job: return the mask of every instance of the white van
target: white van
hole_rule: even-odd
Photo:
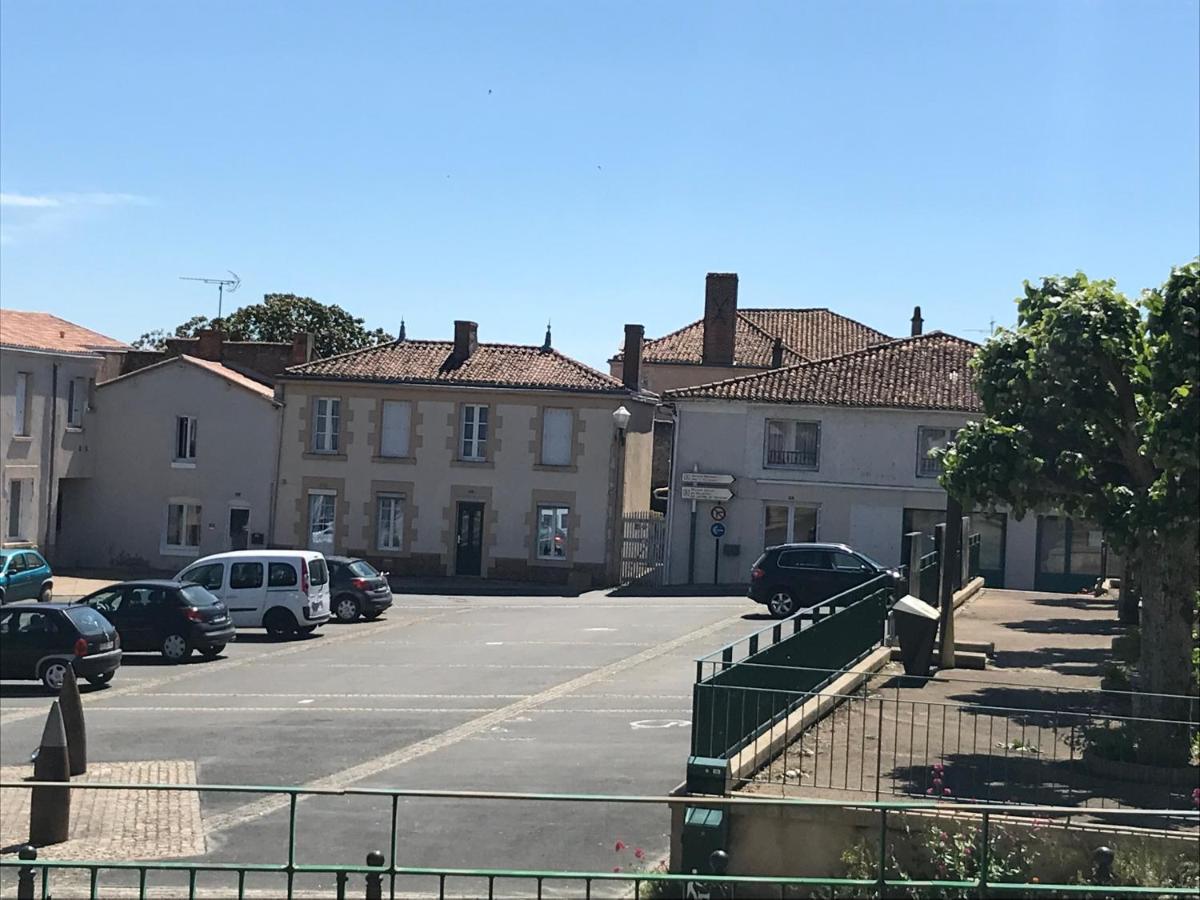
[[[275,637],[310,633],[330,618],[330,593],[328,568],[321,553],[312,551],[269,550],[247,550],[215,554],[194,562],[177,575],[177,580],[200,584],[224,602],[236,627],[263,627]]]

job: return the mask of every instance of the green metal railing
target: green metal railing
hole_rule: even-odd
[[[167,890],[191,900],[213,889],[198,884],[200,874],[228,876],[219,887],[224,896],[246,898],[248,875],[276,875],[281,881],[276,897],[295,897],[298,876],[333,876],[336,884],[326,895],[340,899],[360,895],[350,879],[362,876],[366,900],[383,897],[386,879],[390,898],[411,883],[436,881],[439,899],[455,892],[460,881],[471,883],[470,896],[541,896],[560,882],[570,885],[570,896],[591,897],[593,893],[621,886],[635,898],[695,895],[701,892],[727,897],[804,896],[815,890],[842,889],[866,896],[895,896],[898,890],[967,890],[979,896],[1196,896],[1196,887],[1038,883],[990,883],[989,878],[995,819],[1016,812],[1027,816],[1032,808],[988,805],[955,805],[952,812],[975,817],[980,876],[973,880],[918,881],[888,877],[889,815],[947,813],[946,805],[928,801],[851,803],[805,799],[527,793],[375,788],[315,789],[269,786],[85,783],[70,784],[73,791],[195,792],[282,795],[288,797],[288,838],[285,863],[241,863],[72,859],[58,860],[0,857],[0,890],[11,895],[12,876],[16,876],[18,898],[112,897],[122,889],[104,878],[104,873],[136,873],[139,899]],[[879,862],[871,877],[773,877],[708,873],[609,872],[566,870],[416,867],[399,865],[395,857],[400,846],[399,805],[401,798],[543,803],[690,806],[697,804],[748,814],[753,807],[811,807],[872,812],[877,814]],[[367,864],[312,865],[300,862],[296,845],[298,806],[302,799],[329,796],[391,798],[391,837],[389,853],[370,852]],[[1126,819],[1175,817],[1193,826],[1200,825],[1200,813],[1174,810],[1122,810]],[[1032,810],[1046,820],[1070,817],[1080,811],[1062,807],[1038,807]],[[56,782],[3,782],[0,790],[62,785]],[[175,876],[164,883],[152,883],[152,877]],[[72,881],[67,877],[71,872],[83,877]],[[737,869],[736,856],[728,864]]]
[[[940,605],[940,576],[939,551],[935,550],[920,557],[918,568],[917,581],[918,592],[916,596],[924,602],[936,607]]]

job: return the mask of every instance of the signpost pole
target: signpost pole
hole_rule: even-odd
[[[689,540],[688,573],[688,583],[691,584],[695,582],[694,573],[695,565],[695,551],[697,520],[697,501],[693,499],[691,503]]]
[[[720,538],[716,537],[714,540],[714,567],[713,584],[715,585],[719,584],[719,571],[720,549]]]

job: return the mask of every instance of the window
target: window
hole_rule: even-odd
[[[827,570],[832,568],[829,551],[823,550],[806,549],[785,551],[780,554],[778,564],[782,568],[799,568],[822,569]]]
[[[868,567],[858,558],[850,554],[835,550],[832,554],[832,563],[835,570],[842,572],[859,572],[867,570]]]
[[[24,554],[16,553],[9,557],[9,561],[6,571],[8,574],[12,574],[25,571],[26,567],[25,558]]]
[[[548,466],[569,466],[572,460],[573,414],[570,409],[547,408],[543,412],[541,450],[541,464]]]
[[[817,538],[818,507],[814,506],[779,504],[768,504],[765,509],[764,534],[764,548],[787,543],[797,543],[814,542]]]
[[[67,618],[75,627],[77,631],[84,635],[106,635],[113,626],[102,615],[89,607],[73,607],[63,611]],[[58,629],[53,621],[48,619],[48,626],[47,630],[52,632]]]
[[[817,469],[819,456],[819,422],[814,422],[787,420],[767,420],[765,462],[766,466]]]
[[[87,380],[82,378],[71,378],[68,383],[68,411],[67,422],[68,426],[77,428],[82,427],[87,400]]]
[[[392,551],[401,550],[403,546],[404,516],[404,508],[405,498],[401,495],[379,495],[377,502],[377,534],[376,549],[383,551]]]
[[[268,575],[268,587],[294,587],[298,582],[296,569],[288,563],[271,562],[269,566]]]
[[[488,407],[484,405],[466,404],[462,407],[462,429],[461,456],[462,460],[479,461],[487,460],[486,445],[488,434]]]
[[[404,401],[386,401],[382,401],[382,424],[379,453],[381,457],[406,458],[410,453],[411,403]]]
[[[213,606],[220,602],[218,598],[212,594],[209,590],[198,585],[189,585],[181,589],[179,593],[181,597],[183,605],[188,605],[196,607],[202,607]]]
[[[941,474],[942,470],[941,460],[930,457],[929,453],[935,449],[944,447],[951,441],[956,433],[957,429],[920,426],[918,430],[917,465],[917,476],[922,477],[935,477]]]
[[[196,457],[196,443],[197,421],[196,417],[182,416],[176,416],[174,461],[194,461]]]
[[[259,588],[263,586],[264,569],[262,563],[258,562],[232,563],[230,573],[230,589],[250,589]]]
[[[199,504],[185,503],[170,503],[168,507],[166,544],[168,548],[199,550],[201,526],[201,508]]]
[[[336,495],[332,492],[314,492],[309,493],[308,499],[309,519],[309,548],[314,549],[332,549],[334,541],[334,528],[336,504]]]
[[[222,563],[212,563],[193,567],[183,573],[180,580],[199,585],[209,591],[219,591],[222,587],[224,575],[224,567]]]
[[[317,398],[314,405],[312,451],[322,453],[337,453],[339,449],[340,407],[340,398]]]
[[[118,590],[108,589],[91,596],[87,601],[88,605],[104,613],[117,612],[121,607],[124,595],[122,590]]]
[[[323,558],[309,559],[307,566],[310,581],[313,586],[319,586],[325,584],[328,580],[328,569]]]
[[[567,556],[568,523],[569,508],[561,506],[538,506],[537,558],[541,559],[565,560]]]
[[[22,509],[25,498],[25,487],[27,483],[32,487],[32,481],[20,480],[11,480],[9,486],[8,518],[6,534],[9,539],[19,539],[23,537]]]
[[[18,436],[25,436],[29,435],[27,418],[28,406],[28,393],[29,373],[17,372],[15,381],[13,435]]]
[[[150,588],[133,588],[125,591],[125,601],[130,611],[135,613],[139,610],[150,610],[156,607],[160,608],[166,606],[166,595],[163,590]]]

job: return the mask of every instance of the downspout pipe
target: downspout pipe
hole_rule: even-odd
[[[56,478],[55,465],[56,457],[57,413],[59,370],[59,363],[55,362],[52,366],[52,381],[50,399],[49,433],[43,444],[48,457],[47,464],[47,483],[45,527],[41,544],[42,551],[50,553],[50,536],[55,518],[54,509],[56,490]]]

